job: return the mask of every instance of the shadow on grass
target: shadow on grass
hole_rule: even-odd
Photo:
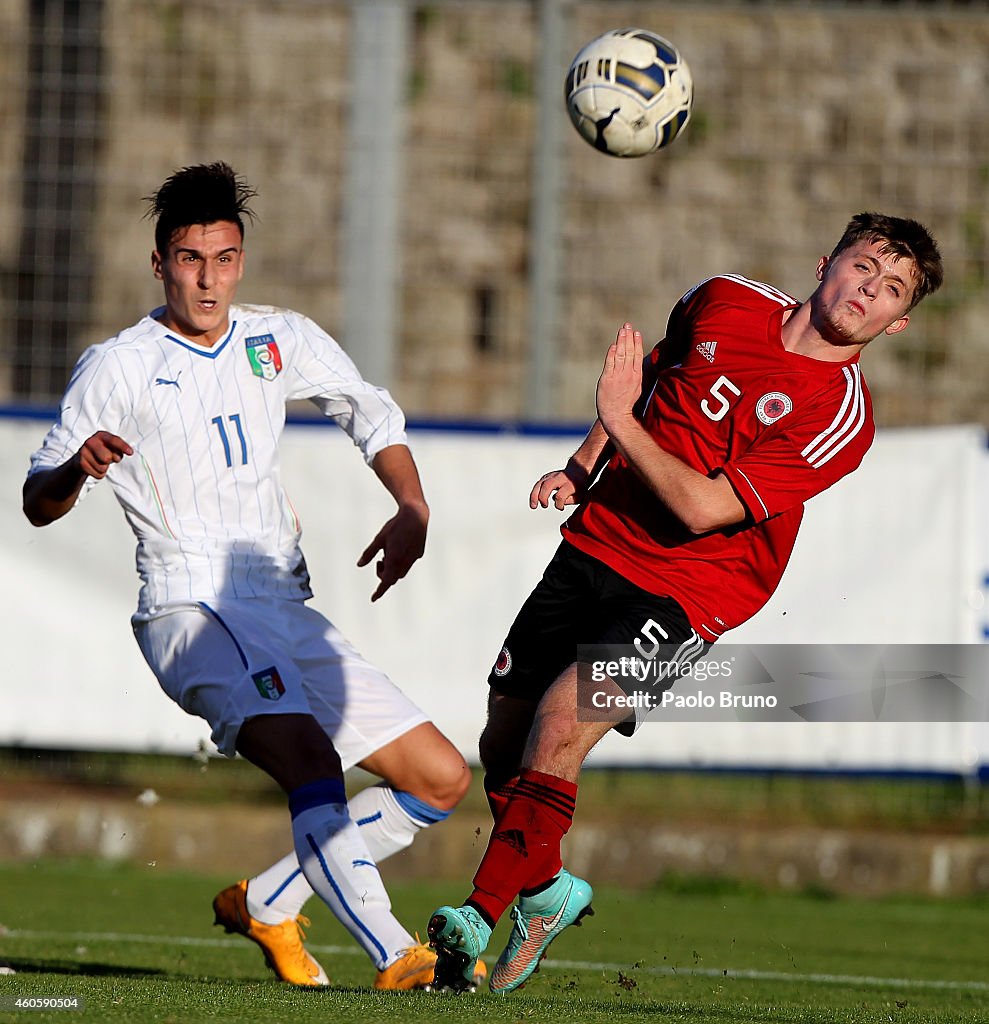
[[[3,962],[18,974],[52,974],[101,977],[108,976],[135,977],[163,977],[167,972],[154,968],[139,968],[110,964],[34,958],[21,958],[4,956]]]

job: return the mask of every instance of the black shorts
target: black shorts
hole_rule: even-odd
[[[565,541],[561,543],[542,578],[520,609],[487,681],[492,689],[501,694],[537,702],[565,669],[587,657],[590,648],[595,658],[648,652],[649,657],[673,662],[678,658],[695,659],[709,646],[696,634],[679,604],[671,598],[646,592],[603,563]],[[661,688],[666,689],[675,680],[669,679]],[[624,681],[614,680],[625,690]]]

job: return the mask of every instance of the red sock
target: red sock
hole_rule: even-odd
[[[490,775],[485,775],[483,782],[484,789],[494,822],[498,821],[506,808],[515,786],[519,779],[518,774],[505,782],[497,783]]]
[[[562,866],[560,842],[572,824],[577,788],[576,784],[557,777],[528,769],[523,769],[504,810],[495,823],[487,849],[474,878],[474,889],[468,901],[495,923],[522,890],[536,888],[559,873]]]

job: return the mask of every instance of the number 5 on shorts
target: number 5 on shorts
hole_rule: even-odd
[[[638,636],[634,641],[634,645],[639,654],[646,660],[653,659],[658,652],[664,640],[669,640],[669,635],[659,623],[650,617],[644,624],[640,632],[648,640],[653,641],[653,646],[646,649]]]

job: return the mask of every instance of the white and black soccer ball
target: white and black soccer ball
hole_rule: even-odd
[[[584,46],[573,60],[567,75],[565,92],[568,111],[572,122],[584,139],[601,152],[618,157],[634,157],[646,155],[672,142],[688,123],[693,97],[693,85],[690,71],[675,45],[657,34],[637,28],[626,28],[607,32]]]

